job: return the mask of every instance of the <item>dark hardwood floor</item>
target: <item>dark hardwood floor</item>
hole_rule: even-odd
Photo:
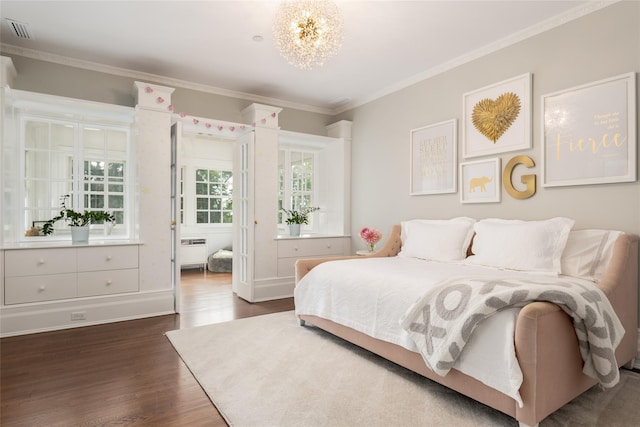
[[[205,273],[201,270],[185,270],[182,274],[182,314],[164,316],[0,339],[0,426],[7,426],[225,426],[226,424],[164,335],[166,331],[254,316],[293,309],[293,298],[250,304],[231,293],[231,274]]]

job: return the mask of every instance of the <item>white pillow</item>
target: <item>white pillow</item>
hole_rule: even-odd
[[[470,218],[462,217],[448,220],[414,220],[401,222],[402,231],[401,235],[402,241],[402,247],[398,257],[410,257],[438,261],[456,261],[464,259],[472,237],[474,220]]]
[[[507,269],[529,271],[556,275],[561,272],[561,258],[574,220],[567,218],[556,217],[548,220],[538,221],[530,221],[491,219],[481,220],[474,225],[475,233],[472,249],[473,255],[468,258],[469,263]]]
[[[563,274],[586,279],[598,282],[602,278],[611,259],[613,252],[613,247],[616,240],[624,232],[611,230],[571,230],[564,252],[561,259],[561,269]]]

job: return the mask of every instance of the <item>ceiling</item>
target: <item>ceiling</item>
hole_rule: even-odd
[[[292,67],[279,54],[272,43],[271,24],[279,1],[24,1],[1,0],[0,4],[1,22],[0,41],[4,52],[36,57],[96,69],[103,64],[120,73],[138,78],[142,75],[163,76],[158,82],[176,86],[189,87],[230,96],[247,97],[255,101],[332,114],[366,102],[479,56],[553,27],[607,5],[606,1],[406,1],[336,1],[344,17],[345,36],[341,51],[321,67],[305,71]],[[7,18],[26,24],[30,39],[16,37]],[[262,41],[253,41],[255,35],[262,36]]]

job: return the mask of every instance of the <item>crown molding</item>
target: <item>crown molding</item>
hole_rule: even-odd
[[[7,44],[0,43],[0,52],[59,64],[83,69],[131,78],[135,80],[152,81],[159,84],[255,102],[287,108],[334,116],[376,100],[390,94],[406,88],[509,46],[619,2],[623,0],[602,0],[598,1],[589,1],[573,9],[511,35],[474,51],[432,68],[362,98],[330,108],[298,103],[205,85],[167,77],[63,56]]]
[[[103,64],[21,47],[0,42],[0,53],[5,54],[11,54],[77,68],[120,76],[142,81],[149,81],[171,87],[177,87],[217,95],[246,100],[271,105],[329,115],[335,114],[333,109],[305,104],[290,102],[275,98],[265,97],[253,94],[230,90],[168,77]]]
[[[341,106],[333,110],[336,115],[368,103],[450,70],[497,51],[552,29],[619,2],[623,0],[603,0],[599,1],[590,1],[566,12],[515,33],[507,37],[492,43],[474,51],[432,68],[407,79],[385,88],[371,95]]]

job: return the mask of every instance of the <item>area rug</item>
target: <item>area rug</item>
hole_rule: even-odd
[[[167,336],[206,393],[230,426],[311,426],[353,427],[364,426],[437,426],[476,427],[517,426],[514,419],[342,340],[311,326],[300,327],[292,311],[167,332]],[[605,391],[595,387],[541,422],[541,427],[562,426],[632,426],[640,420],[640,374],[623,370],[620,383],[613,389]]]

